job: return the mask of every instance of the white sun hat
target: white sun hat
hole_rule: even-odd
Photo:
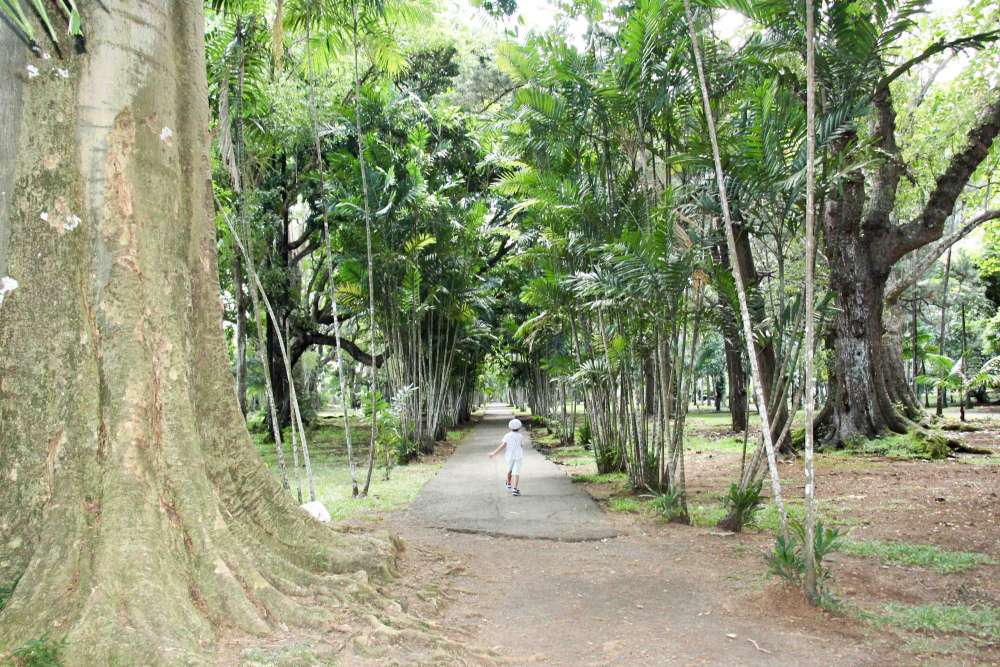
[[[508,425],[509,429],[514,431],[519,430],[522,426],[521,420],[515,418],[510,421]]]

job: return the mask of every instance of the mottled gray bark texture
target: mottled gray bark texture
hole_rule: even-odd
[[[0,22],[0,277],[7,276],[8,258],[8,248],[10,229],[8,209],[11,199],[15,175],[15,161],[10,157],[15,155],[20,124],[9,120],[21,117],[22,98],[21,93],[22,80],[27,76],[25,67],[28,50],[8,25]]]
[[[964,147],[955,153],[937,180],[921,213],[914,220],[901,224],[892,220],[898,184],[905,170],[896,141],[895,113],[887,85],[877,90],[872,100],[876,112],[873,135],[883,159],[869,179],[860,169],[847,174],[829,196],[823,218],[825,253],[829,263],[831,287],[837,295],[838,312],[834,320],[834,363],[829,399],[816,424],[827,442],[837,444],[873,437],[889,431],[903,432],[914,426],[913,418],[918,406],[902,371],[899,328],[894,317],[887,324],[883,316],[887,281],[895,264],[908,253],[942,238],[945,220],[951,215],[962,191],[1000,133],[1000,88],[990,91],[990,101],[968,133]],[[856,137],[846,135],[833,147],[834,153],[847,151]]]
[[[217,640],[228,632],[267,635],[289,625],[322,626],[332,618],[329,608],[352,596],[373,595],[367,576],[388,571],[395,550],[390,540],[338,533],[313,521],[294,505],[260,460],[244,427],[225,356],[212,209],[202,10],[201,0],[142,3],[108,0],[83,4],[89,51],[62,59],[31,59],[41,73],[32,79],[5,71],[0,78],[1,142],[16,136],[16,150],[3,152],[4,174],[13,166],[13,195],[0,220],[9,237],[6,271],[21,283],[0,309],[0,585],[18,584],[0,616],[0,653],[41,635],[66,639],[65,664],[198,664],[212,662]],[[0,52],[9,61],[9,28],[0,25]]]

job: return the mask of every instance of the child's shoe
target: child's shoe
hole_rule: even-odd
[[[512,490],[512,487],[510,483],[509,482],[505,483],[506,490]]]
[[[521,494],[521,492],[516,488],[515,487],[512,491],[512,496],[520,496]]]

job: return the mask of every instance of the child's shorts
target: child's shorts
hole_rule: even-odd
[[[509,471],[511,475],[520,475],[521,467],[523,459],[518,458],[508,461],[508,465]]]

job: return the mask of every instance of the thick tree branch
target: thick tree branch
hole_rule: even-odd
[[[510,242],[509,237],[504,237],[497,251],[492,258],[488,260],[484,266],[479,270],[478,275],[483,275],[493,268],[507,255],[516,247],[516,242]]]
[[[477,115],[483,114],[495,105],[507,95],[515,91],[524,85],[520,83],[514,83],[501,91],[501,92],[487,102],[477,113]]]
[[[1000,210],[990,210],[973,218],[947,236],[941,239],[931,250],[918,260],[917,265],[903,278],[890,287],[885,298],[886,305],[894,305],[903,293],[914,285],[920,278],[950,247],[987,221],[1000,218]]]
[[[877,96],[882,89],[887,89],[891,83],[908,72],[912,68],[939,53],[949,50],[956,52],[969,48],[981,48],[989,43],[1000,39],[1000,29],[998,29],[947,41],[943,39],[939,40],[917,55],[901,64],[879,81],[874,92],[873,97]]]
[[[863,223],[864,230],[868,232],[886,227],[895,204],[897,188],[904,167],[901,163],[896,136],[896,115],[890,90],[886,87],[880,87],[872,99],[876,114],[874,133],[877,148],[882,152],[882,160],[875,176],[870,204]]]
[[[954,58],[954,52],[940,62],[938,66],[934,69],[926,81],[922,85],[920,90],[917,96],[911,104],[911,111],[916,110],[922,104],[925,99],[927,94],[937,78],[944,70]]]
[[[381,367],[387,357],[386,353],[377,354],[374,358],[369,354],[361,349],[356,343],[349,339],[341,337],[340,342],[341,348],[357,361],[365,365],[370,366],[374,363],[376,368]],[[336,345],[335,335],[330,334],[325,334],[309,331],[302,334],[302,340],[305,346],[312,345]]]
[[[957,200],[973,173],[988,154],[993,142],[1000,132],[1000,87],[992,91],[992,100],[978,124],[969,131],[965,148],[953,156],[947,168],[937,179],[936,183],[920,216],[907,224],[893,227],[888,231],[880,253],[889,268],[902,256],[941,237],[945,220],[952,214]]]

